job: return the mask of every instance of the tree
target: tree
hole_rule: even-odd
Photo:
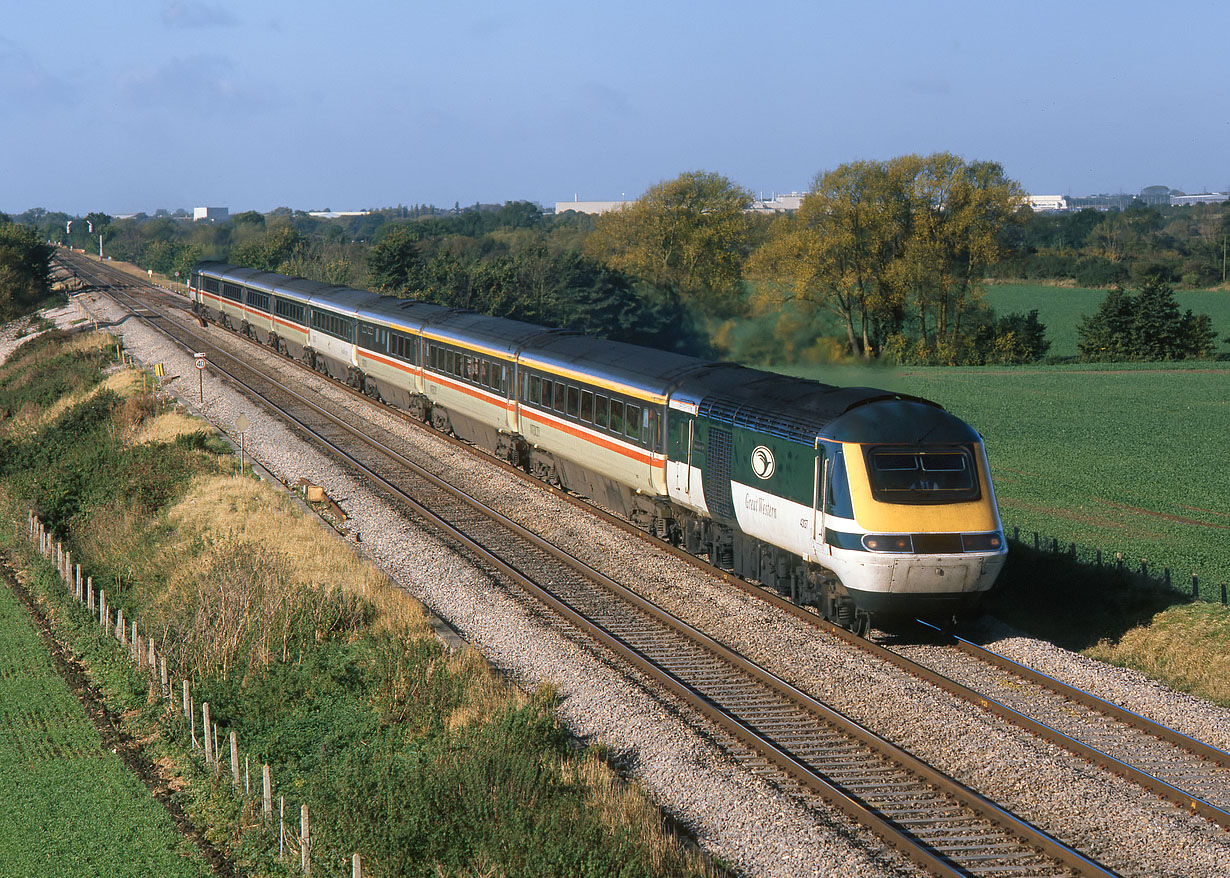
[[[290,273],[289,268],[293,259],[307,249],[307,242],[293,226],[280,226],[268,232],[262,237],[232,248],[230,255],[231,261],[238,265],[273,272]]]
[[[1131,359],[1133,352],[1132,334],[1134,303],[1131,296],[1120,287],[1115,287],[1107,293],[1095,314],[1082,318],[1077,327],[1078,342],[1077,346],[1082,359],[1088,361],[1121,361]]]
[[[751,193],[719,174],[695,170],[655,185],[632,204],[599,216],[586,243],[587,253],[607,265],[660,286],[675,287],[687,299],[709,310],[720,310],[733,304],[741,287],[743,264],[748,254],[750,224],[746,209],[751,203]]]
[[[1181,315],[1169,283],[1155,275],[1144,283],[1135,297],[1118,288],[1109,292],[1096,313],[1083,319],[1078,326],[1078,348],[1083,359],[1090,361],[1165,360],[1210,355],[1218,334],[1212,330],[1210,317],[1206,314],[1195,315],[1190,309]]]
[[[763,277],[768,295],[807,301],[833,310],[843,320],[850,352],[870,357],[890,343],[895,352],[913,351],[909,358],[954,363],[969,343],[973,328],[962,324],[968,315],[982,309],[981,290],[986,269],[1001,255],[1006,226],[1018,221],[1023,192],[994,162],[967,162],[949,153],[923,157],[908,155],[891,160],[849,163],[818,176],[794,219],[774,226],[776,231],[750,261],[749,271]],[[787,288],[774,290],[771,280],[786,278]]]
[[[50,265],[54,249],[41,240],[35,230],[27,226],[4,222],[0,227],[0,322],[5,322],[33,308],[50,293]]]
[[[778,298],[802,300],[830,308],[843,321],[850,352],[867,356],[873,355],[872,310],[890,311],[896,304],[894,287],[889,268],[900,253],[902,230],[899,215],[902,202],[894,191],[884,162],[855,162],[817,176],[810,192],[793,218],[785,218],[770,229],[769,240],[750,259],[749,272],[768,282],[766,289],[773,290],[773,280],[786,280],[789,292],[777,291]]]
[[[394,294],[401,294],[421,284],[424,261],[418,247],[419,236],[412,227],[402,224],[394,226],[369,249],[366,256],[366,265],[370,281],[376,291]]]

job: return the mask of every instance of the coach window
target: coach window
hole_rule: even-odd
[[[556,412],[563,413],[566,409],[566,400],[567,386],[557,380],[554,384],[554,408]]]
[[[535,404],[539,404],[542,381],[539,376],[532,375],[528,377],[528,395],[529,401]]]
[[[579,416],[579,388],[570,385],[567,389],[567,414],[575,418]]]
[[[594,424],[599,427],[606,428],[608,424],[608,398],[600,394],[595,394]]]
[[[622,401],[613,399],[610,402],[610,420],[609,427],[611,431],[619,434],[623,434],[624,422],[624,414]]]
[[[625,433],[629,438],[636,440],[640,440],[641,424],[641,410],[639,406],[629,404],[626,406]]]
[[[648,409],[648,414],[649,444],[652,451],[657,452],[662,450],[661,433],[661,416],[660,411],[656,408]]]
[[[580,417],[583,422],[590,423],[593,419],[593,407],[594,395],[591,391],[583,390],[581,394]]]
[[[507,394],[507,385],[506,381],[507,367],[501,364],[493,367],[494,371],[495,389],[501,393]]]

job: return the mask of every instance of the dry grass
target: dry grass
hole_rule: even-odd
[[[171,442],[181,435],[189,435],[210,429],[209,425],[199,419],[178,411],[170,411],[156,416],[143,422],[130,440],[135,444],[141,444]]]
[[[298,583],[318,587],[338,587],[346,594],[369,602],[376,607],[375,631],[393,630],[413,635],[430,633],[422,606],[393,585],[385,573],[356,555],[351,547],[322,533],[322,523],[305,515],[291,499],[266,484],[239,476],[215,475],[196,478],[183,498],[165,513],[176,534],[176,540],[184,550],[199,539],[216,542],[226,539],[261,546],[284,556]],[[187,579],[202,572],[209,559],[203,555],[195,560],[187,559],[179,577]]]
[[[1116,642],[1102,641],[1084,652],[1098,660],[1136,669],[1175,688],[1230,708],[1230,611],[1215,604],[1193,603],[1175,606],[1159,613],[1147,624],[1129,630]]]
[[[684,843],[675,835],[664,830],[661,811],[648,799],[648,794],[637,785],[623,779],[604,760],[599,752],[592,749],[570,767],[576,781],[587,790],[587,802],[605,826],[617,837],[624,834],[642,840],[647,846],[651,874],[662,874],[678,871],[674,866],[682,863],[687,874],[715,876],[719,874],[696,849]]]

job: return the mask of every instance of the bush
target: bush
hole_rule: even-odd
[[[1218,335],[1211,329],[1211,318],[1206,314],[1195,315],[1190,309],[1181,315],[1170,284],[1156,274],[1144,283],[1136,297],[1117,288],[1109,292],[1096,313],[1083,318],[1077,328],[1079,350],[1085,361],[1165,360],[1210,356]]]

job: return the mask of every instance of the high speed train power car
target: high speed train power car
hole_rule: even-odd
[[[1006,558],[1006,547],[982,439],[971,427],[933,402],[880,389],[835,386],[439,306],[218,263],[202,263],[191,273],[191,297],[198,312],[368,394],[499,455],[551,483],[588,497],[722,568],[776,590],[853,630],[915,616],[944,620],[972,609],[992,585]]]

